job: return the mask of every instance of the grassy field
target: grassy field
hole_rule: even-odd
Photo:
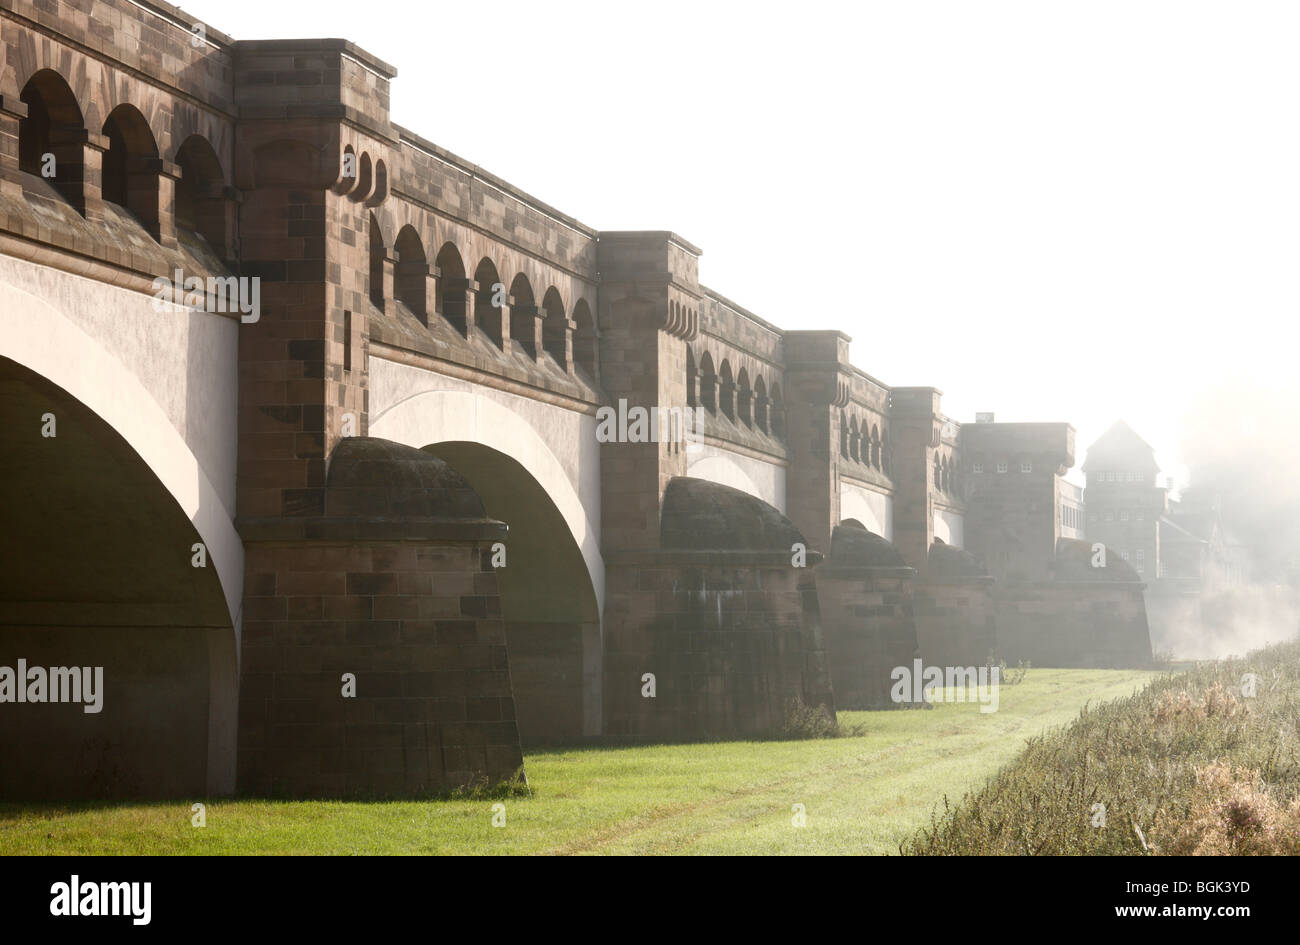
[[[1195,855],[1300,854],[1300,642],[1274,646],[1242,658],[1209,663],[1182,674],[1162,677],[1136,695],[1089,710],[1065,729],[1037,739],[989,784],[970,794],[909,843],[908,851],[918,854],[1144,854]]]
[[[861,735],[836,739],[695,744],[537,752],[525,757],[532,796],[419,802],[279,802],[260,800],[215,801],[207,805],[205,828],[192,827],[189,802],[97,805],[0,805],[0,854],[410,854],[633,853],[779,854],[898,853],[898,846],[926,824],[946,793],[954,799],[981,785],[1020,751],[1030,737],[1073,720],[1084,705],[1130,696],[1155,675],[1139,671],[1034,670],[1018,685],[1001,687],[999,711],[981,715],[977,703],[938,704],[933,710],[840,713],[842,724],[865,726]],[[493,803],[505,804],[505,826],[492,827]],[[792,826],[794,804],[804,804],[806,827]]]

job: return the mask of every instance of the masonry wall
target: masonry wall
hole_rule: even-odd
[[[425,794],[482,781],[509,779],[522,765],[497,586],[487,543],[349,541],[250,542],[241,691],[239,774],[241,792],[329,797],[356,794]],[[356,676],[356,698],[342,696],[344,672]]]
[[[990,423],[965,425],[961,431],[965,456],[970,465],[968,509],[965,525],[965,548],[979,557],[995,578],[1011,581],[1039,581],[1052,577],[1058,540],[1061,536],[1061,478],[1074,461],[1074,430],[1066,423]]]
[[[893,543],[908,565],[924,576],[929,566],[929,551],[934,540],[934,494],[937,490],[933,482],[932,471],[936,451],[941,450],[939,392],[932,388],[900,388],[894,390],[891,400],[891,427],[894,445],[894,477],[898,484],[893,500]]]
[[[5,627],[0,635],[0,665],[16,669],[20,657],[31,667],[104,667],[99,713],[84,713],[83,703],[7,703],[1,706],[0,743],[0,799],[47,800],[70,798],[203,798],[207,792],[209,688],[208,639],[203,628],[97,628]]]
[[[999,654],[998,630],[992,593],[992,579],[985,577],[964,577],[942,578],[932,576],[913,585],[913,607],[918,647],[926,663],[944,666],[985,666],[991,654]]]
[[[818,614],[817,594],[808,570],[792,568],[788,557],[719,553],[661,552],[623,556],[610,568],[606,618],[606,733],[661,738],[719,737],[770,734],[780,729],[787,701],[796,697],[806,704],[835,710]],[[641,696],[644,673],[655,674],[657,691],[654,699]]]
[[[997,654],[1011,664],[1024,660],[1035,666],[1097,668],[1148,668],[1153,660],[1143,592],[1141,582],[1055,581],[995,585],[994,595],[997,629]]]
[[[584,629],[580,623],[561,623],[511,619],[505,624],[507,645],[510,656],[511,681],[518,705],[525,708],[518,720],[520,738],[525,743],[560,742],[584,732]]]
[[[822,621],[836,705],[838,709],[879,709],[893,706],[889,696],[891,670],[898,666],[909,666],[918,652],[917,626],[913,619],[913,571],[909,568],[836,567],[824,564],[817,569],[816,574]]]

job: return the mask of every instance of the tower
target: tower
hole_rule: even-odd
[[[1152,447],[1120,419],[1089,448],[1083,470],[1086,476],[1085,503],[1087,517],[1086,530],[1088,541],[1104,543],[1108,554],[1116,554],[1129,563],[1140,576],[1148,580],[1159,577],[1159,522],[1168,510],[1167,490],[1157,484],[1159,468]]]

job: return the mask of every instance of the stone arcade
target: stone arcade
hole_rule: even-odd
[[[726,736],[771,731],[791,698],[825,706],[887,706],[891,668],[905,664],[980,666],[989,654],[1069,665],[1139,665],[1151,659],[1140,579],[1120,561],[1101,574],[1082,571],[1061,517],[1075,437],[1068,424],[958,424],[943,415],[936,388],[891,388],[850,364],[848,336],[833,331],[783,331],[698,282],[699,249],[672,232],[598,232],[389,120],[390,66],[345,40],[235,41],[208,25],[197,42],[188,13],[152,0],[0,0],[0,482],[5,510],[0,595],[0,664],[104,666],[103,713],[51,713],[31,704],[0,706],[0,757],[0,796],[27,798],[265,793],[304,795],[428,792],[516,775],[523,745],[548,741]],[[159,313],[154,280],[180,272],[202,286],[257,279],[257,319],[218,303]],[[598,414],[626,408],[691,412],[690,437],[597,437]],[[57,435],[41,436],[43,415],[57,417]]]

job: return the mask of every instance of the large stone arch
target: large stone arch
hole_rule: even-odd
[[[599,605],[577,542],[565,539],[566,523],[544,488],[520,462],[495,449],[469,441],[442,441],[424,448],[463,476],[479,495],[489,518],[505,522],[509,529],[503,551],[508,552],[497,574],[520,737],[526,742],[561,741],[580,735],[598,735],[601,731],[602,648]]]
[[[47,521],[20,527],[17,508],[1,541],[17,542],[37,572],[54,575],[54,583],[22,592],[23,580],[5,590],[8,644],[55,665],[104,665],[106,700],[134,717],[123,721],[115,713],[87,714],[102,726],[95,731],[65,717],[46,735],[66,749],[67,762],[33,771],[14,790],[39,790],[42,796],[131,796],[228,792],[234,789],[239,640],[244,565],[243,546],[218,489],[154,395],[122,361],[48,300],[11,284],[0,282],[0,364],[11,396],[0,406],[22,414],[4,425],[14,434],[24,428],[39,438],[44,412],[54,413],[56,437],[43,441],[81,450],[42,472],[40,463],[60,455],[42,448],[21,456],[16,437],[0,475],[8,478],[12,497],[25,490],[46,496],[57,508]],[[193,567],[193,543],[203,542],[206,568]]]
[[[93,412],[131,447],[187,516],[207,548],[208,560],[220,579],[228,612],[237,640],[243,587],[243,545],[219,492],[168,417],[141,382],[120,360],[104,349],[100,343],[46,300],[0,281],[0,356],[11,360],[58,387]]]

